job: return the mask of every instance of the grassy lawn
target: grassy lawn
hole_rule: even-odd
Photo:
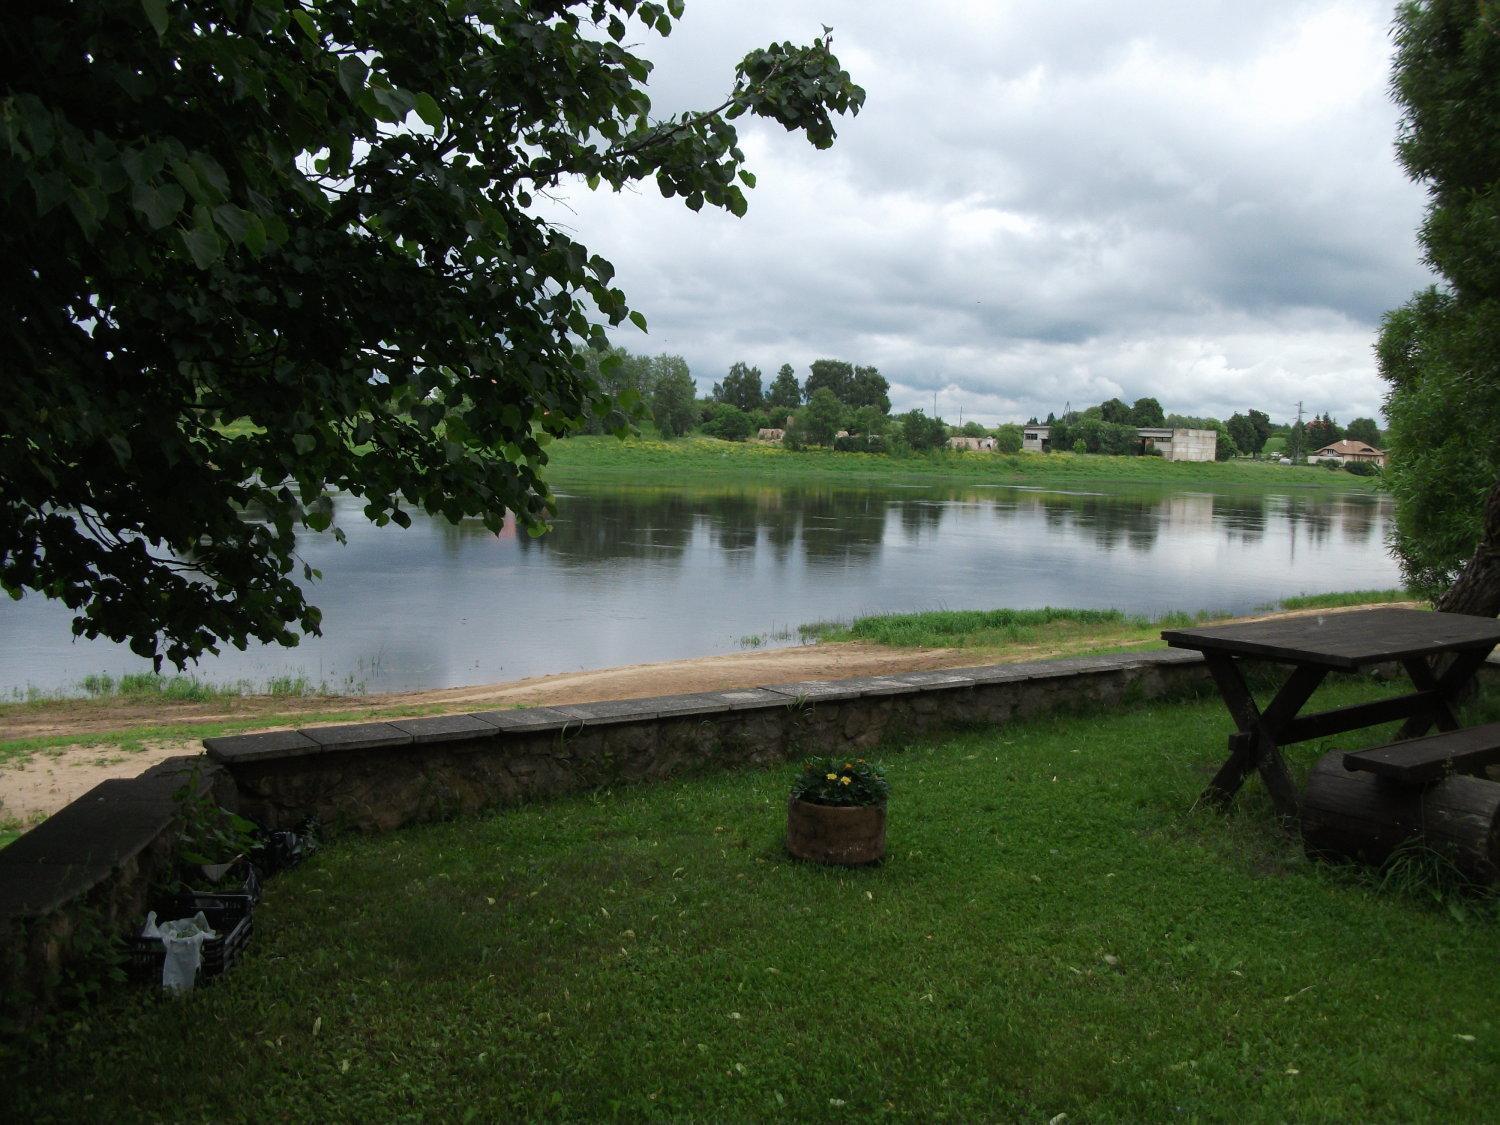
[[[1493,903],[1432,898],[1309,862],[1273,828],[1268,802],[1253,784],[1229,817],[1189,810],[1221,752],[1229,723],[1216,698],[1086,717],[1067,717],[896,747],[884,757],[893,786],[889,859],[880,869],[837,871],[790,863],[780,848],[790,767],[645,786],[335,844],[269,886],[246,962],[220,984],[177,1002],[125,991],[4,1057],[12,1119],[223,1118],[507,1120],[517,1118],[836,1119],[882,1115],[970,1120],[1351,1119],[1480,1120],[1500,1081],[1500,1004],[1493,984],[1500,934]],[[1382,691],[1366,682],[1327,687],[1318,702],[1343,705]],[[1301,747],[1295,762],[1305,769],[1321,748]]]
[[[621,441],[611,437],[576,437],[550,444],[546,480],[561,488],[598,483],[660,484],[703,483],[773,483],[820,482],[860,484],[970,482],[1001,484],[1053,484],[1076,487],[1114,483],[1208,490],[1302,491],[1307,489],[1378,492],[1379,480],[1321,469],[1242,460],[1218,463],[1169,462],[1153,457],[1127,457],[1063,453],[1006,455],[950,452],[902,457],[817,450],[791,451],[776,445],[696,437],[667,441],[644,437]]]

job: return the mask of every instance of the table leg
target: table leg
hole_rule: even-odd
[[[1200,799],[1227,806],[1253,768],[1260,773],[1280,817],[1285,821],[1296,819],[1298,808],[1295,786],[1278,746],[1278,736],[1326,677],[1326,669],[1299,664],[1262,713],[1245,682],[1237,661],[1220,653],[1205,653],[1205,658],[1226,705],[1240,731],[1230,739],[1231,754]]]
[[[1411,716],[1396,734],[1397,741],[1420,737],[1427,732],[1434,723],[1444,732],[1457,730],[1460,726],[1452,709],[1463,690],[1473,678],[1489,655],[1488,650],[1469,650],[1455,655],[1452,661],[1440,676],[1435,674],[1432,666],[1425,657],[1406,658],[1402,663],[1415,686],[1421,691],[1436,691],[1439,697],[1429,713]]]

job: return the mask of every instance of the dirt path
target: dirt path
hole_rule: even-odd
[[[0,765],[0,825],[13,820],[28,824],[59,809],[103,779],[134,776],[167,756],[200,753],[202,743],[185,729],[203,723],[263,718],[266,729],[295,724],[298,716],[352,711],[365,718],[406,714],[475,711],[508,707],[574,703],[749,687],[814,679],[835,679],[988,663],[1025,661],[1060,656],[1101,643],[1098,639],[1065,646],[1013,646],[1002,653],[964,648],[896,649],[857,643],[821,644],[544,676],[498,684],[371,696],[298,699],[247,697],[207,703],[150,703],[69,701],[43,707],[19,708],[0,718],[0,741],[41,737],[84,737],[148,728],[167,732],[134,750],[110,745],[63,746],[33,755],[23,764]],[[1346,611],[1322,609],[1266,615],[1275,617]],[[172,736],[170,727],[185,727],[182,738]]]

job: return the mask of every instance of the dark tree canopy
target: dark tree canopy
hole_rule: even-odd
[[[802,402],[801,389],[796,378],[794,370],[790,364],[783,364],[773,381],[766,396],[767,406],[791,410],[796,409]]]
[[[803,397],[810,404],[815,393],[821,389],[828,389],[839,402],[846,402],[854,376],[854,368],[851,363],[830,359],[819,359],[810,364],[810,373],[803,386]]]
[[[672,27],[682,1],[326,0],[309,5],[258,0],[12,0],[0,9],[0,195],[7,221],[0,230],[0,354],[7,400],[0,418],[0,583],[14,595],[36,590],[75,609],[74,632],[126,641],[140,654],[179,663],[251,639],[292,644],[321,620],[298,584],[294,532],[330,528],[335,490],[360,496],[372,521],[408,524],[412,508],[499,528],[508,510],[530,531],[544,528],[553,503],[541,475],[547,442],[597,417],[615,431],[639,405],[629,393],[613,401],[579,350],[605,347],[604,326],[646,322],[612,283],[612,265],[534,213],[535,198],[569,181],[617,189],[646,180],[695,211],[707,205],[743,214],[750,185],[733,120],[746,112],[774,120],[823,149],[834,141],[833,115],[858,112],[864,97],[823,40],[754,50],[738,66],[728,98],[710,111],[653,121],[644,85],[652,67],[623,44]]]
[[[686,433],[697,419],[696,386],[686,362],[681,356],[662,355],[655,360],[655,375],[651,391],[651,408],[653,420],[660,435],[670,439]]]
[[[1306,424],[1307,451],[1312,452],[1341,440],[1345,432],[1326,411],[1322,416],[1316,416]]]
[[[714,385],[712,396],[715,400],[733,405],[746,412],[759,410],[763,402],[762,375],[759,369],[737,361],[731,367],[723,382]]]
[[[1431,0],[1405,4],[1398,10],[1393,90],[1403,112],[1397,147],[1403,166],[1429,193],[1427,215],[1420,232],[1425,259],[1443,277],[1443,286],[1422,291],[1386,318],[1377,349],[1381,372],[1388,382],[1386,448],[1391,457],[1386,479],[1396,501],[1396,547],[1408,583],[1439,596],[1440,609],[1488,615],[1500,613],[1500,410],[1500,122],[1500,10],[1479,0]]]
[[[1377,422],[1370,418],[1354,418],[1350,422],[1344,434],[1350,440],[1362,442],[1376,448],[1380,448],[1381,436]]]
[[[1163,409],[1158,399],[1148,397],[1137,399],[1130,409],[1128,423],[1138,427],[1161,427],[1165,425],[1165,417]]]
[[[1244,452],[1256,452],[1255,446],[1258,436],[1256,428],[1245,414],[1236,413],[1229,418],[1225,424],[1227,432],[1230,436],[1238,449]]]
[[[844,403],[851,407],[875,407],[885,414],[890,411],[889,384],[876,367],[856,366],[849,382]]]

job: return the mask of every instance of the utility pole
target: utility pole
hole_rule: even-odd
[[[1302,418],[1303,412],[1303,403],[1300,399],[1297,404],[1297,412],[1296,423],[1291,435],[1294,440],[1294,445],[1289,451],[1293,464],[1301,462],[1303,453],[1302,444],[1305,437]]]

